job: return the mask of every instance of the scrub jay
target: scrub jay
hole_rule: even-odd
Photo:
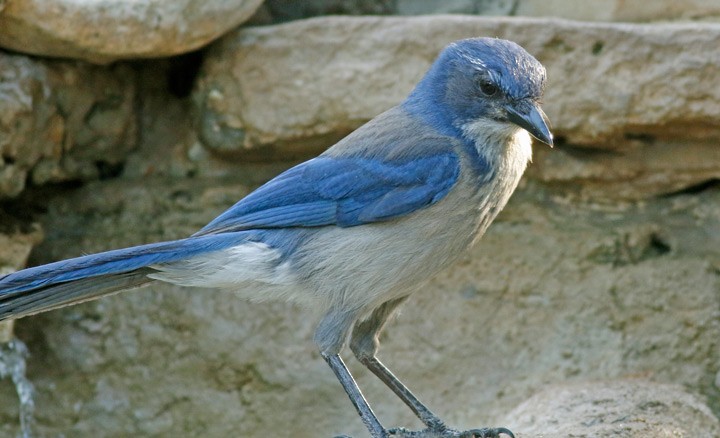
[[[422,403],[377,359],[378,336],[388,319],[418,286],[454,261],[480,238],[517,186],[531,156],[531,136],[552,147],[553,138],[540,105],[546,75],[544,67],[516,43],[500,39],[475,38],[456,41],[445,48],[405,101],[374,118],[319,156],[285,171],[235,204],[196,233],[187,238],[88,255],[19,271],[0,278],[0,320],[23,317],[160,281],[187,286],[231,289],[251,300],[286,299],[324,310],[313,338],[321,354],[332,369],[373,437],[416,436],[420,433],[382,427],[339,355],[347,340],[355,357],[377,376],[426,424],[425,435],[453,437],[494,437],[513,434],[505,428],[487,428],[461,432],[448,427]]]

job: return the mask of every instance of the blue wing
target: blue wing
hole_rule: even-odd
[[[290,169],[264,185],[237,203],[195,234],[202,235],[262,228],[336,226],[349,227],[396,218],[433,204],[445,196],[457,181],[460,171],[459,158],[453,152],[445,151],[399,161],[387,161],[380,158],[320,156]]]

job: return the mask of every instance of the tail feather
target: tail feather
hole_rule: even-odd
[[[81,279],[69,282],[53,284],[34,289],[28,292],[13,296],[10,300],[0,295],[0,321],[11,318],[15,319],[95,299],[123,291],[136,288],[155,281],[146,275],[154,270],[147,268],[142,268],[132,272],[106,275]]]
[[[147,284],[155,280],[146,276],[155,271],[151,266],[189,259],[198,255],[223,249],[239,244],[246,240],[246,233],[226,233],[228,234],[191,237],[186,239],[150,244],[89,255],[26,269],[0,277],[0,320],[13,319],[86,301]]]

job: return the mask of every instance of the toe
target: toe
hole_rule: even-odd
[[[460,438],[502,438],[501,435],[506,435],[511,438],[515,438],[515,436],[509,429],[500,427],[502,428],[488,428],[469,430],[464,432],[460,434]]]

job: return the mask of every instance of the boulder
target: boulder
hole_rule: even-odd
[[[7,2],[0,10],[0,47],[31,54],[53,57],[72,58],[105,64],[120,59],[162,57],[188,52],[199,48],[250,18],[263,0],[153,0],[141,2],[130,0],[24,0]]]
[[[715,72],[720,66],[720,49],[715,43],[720,36],[720,26],[712,24],[678,24],[656,25],[585,23],[557,20],[455,16],[409,17],[336,17],[311,19],[282,25],[240,29],[221,39],[208,53],[194,97],[199,110],[200,131],[204,142],[217,151],[236,152],[291,143],[313,145],[343,135],[404,98],[445,45],[456,39],[478,36],[495,36],[515,40],[538,58],[548,68],[548,84],[544,106],[553,123],[556,135],[569,143],[613,148],[629,139],[662,138],[720,139],[717,119],[720,88]]]
[[[460,38],[488,35],[511,39],[523,45],[548,68],[548,84],[544,100],[560,152],[539,147],[531,175],[545,182],[574,188],[582,198],[639,199],[678,191],[720,178],[720,153],[716,145],[720,138],[720,76],[713,73],[720,69],[720,26],[713,24],[629,24],[583,23],[559,20],[453,16],[407,17],[318,18],[276,26],[240,29],[219,40],[208,52],[193,99],[197,108],[197,133],[202,144],[215,155],[249,160],[290,159],[317,153],[376,115],[403,100],[445,44]]]
[[[624,379],[611,381],[583,382],[561,385],[550,385],[528,399],[508,414],[508,421],[515,421],[514,430],[519,438],[572,437],[612,438],[623,436],[638,438],[681,437],[711,437],[720,436],[720,422],[705,404],[679,386],[649,382],[641,380]]]

